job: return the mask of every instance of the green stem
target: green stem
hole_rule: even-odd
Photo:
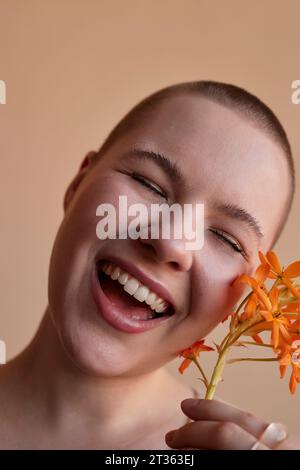
[[[204,382],[206,388],[207,390],[208,384],[208,380],[201,366],[196,357],[193,360],[193,361],[197,367],[200,372]]]
[[[250,361],[263,362],[267,362],[278,361],[278,358],[234,358],[227,362],[228,364],[245,361]]]
[[[225,360],[227,354],[229,350],[230,349],[224,349],[219,355],[219,357],[216,364],[209,384],[208,385],[206,394],[205,399],[207,399],[211,400],[214,396],[217,385],[221,377],[224,368],[226,363]]]
[[[246,302],[251,295],[252,295],[253,291],[251,291],[244,299],[240,304],[235,313],[235,315],[237,315],[242,307]]]
[[[221,350],[228,339],[231,333],[229,332],[222,341],[220,345],[219,346],[219,350]]]
[[[242,341],[243,344],[252,345],[263,347],[273,348],[273,345],[271,344],[264,344],[248,341]]]
[[[225,359],[230,350],[232,346],[240,337],[245,332],[251,327],[263,321],[262,320],[256,321],[252,318],[246,321],[245,320],[242,330],[237,330],[234,335],[229,335],[226,341],[223,346],[223,349],[219,352],[219,356],[216,365],[215,365],[211,379],[208,385],[206,394],[205,399],[212,399],[215,393],[217,385],[221,377],[224,368],[226,364]]]
[[[239,312],[242,307],[246,302],[251,295],[252,294],[252,290],[243,300],[238,307],[235,313],[234,314],[235,316],[238,315]],[[222,349],[229,339],[231,334],[231,332],[229,332],[222,341],[219,347],[220,351]]]
[[[275,287],[280,283],[281,279],[281,277],[277,277],[277,278],[271,287],[268,293],[269,296],[270,294]]]

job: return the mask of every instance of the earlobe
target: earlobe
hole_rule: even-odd
[[[65,212],[78,187],[85,176],[87,172],[90,168],[94,160],[96,153],[95,151],[90,151],[85,157],[80,166],[78,172],[69,185],[65,193],[64,199],[63,202],[63,208]]]

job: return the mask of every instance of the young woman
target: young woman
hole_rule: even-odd
[[[258,261],[257,250],[270,250],[281,233],[289,212],[294,192],[294,170],[290,147],[283,128],[272,112],[259,99],[238,87],[220,83],[203,81],[183,83],[160,90],[141,102],[128,113],[110,134],[98,152],[89,152],[65,194],[64,205],[65,213],[52,250],[49,273],[48,304],[39,328],[28,348],[0,369],[0,445],[6,449],[159,449],[179,448],[214,449],[300,448],[300,439],[276,431],[268,444],[258,441],[270,423],[248,413],[215,400],[208,402],[198,399],[194,408],[188,407],[195,392],[166,372],[164,366],[195,341],[206,336],[229,312],[244,292],[244,288],[231,286],[232,282],[242,272],[253,273]],[[102,202],[118,208],[120,194],[127,197],[128,204],[140,203],[148,207],[152,204],[195,204],[201,202],[205,204],[204,245],[200,250],[186,250],[185,239],[120,238],[100,240],[96,234],[97,208]],[[174,428],[179,430],[167,441],[165,435]],[[156,318],[148,319],[154,310]]]

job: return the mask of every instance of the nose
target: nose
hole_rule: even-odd
[[[139,238],[140,241],[144,248],[144,249],[148,250],[150,257],[155,259],[158,263],[164,263],[169,265],[169,266],[177,271],[187,271],[191,268],[193,259],[191,250],[187,250],[185,244],[185,240],[181,239],[147,239]]]

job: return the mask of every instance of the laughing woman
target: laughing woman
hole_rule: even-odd
[[[278,439],[275,434],[268,445],[256,443],[269,424],[258,417],[215,400],[208,402],[197,399],[195,408],[187,408],[195,394],[193,390],[170,375],[164,366],[200,337],[204,337],[225,318],[244,292],[240,287],[231,287],[232,281],[243,272],[252,274],[256,266],[258,248],[264,252],[272,248],[285,225],[294,195],[294,168],[290,146],[283,128],[271,110],[257,98],[241,88],[221,83],[201,81],[178,84],[158,91],[134,107],[111,132],[98,152],[90,151],[67,189],[64,200],[64,216],[57,235],[50,260],[47,307],[37,332],[25,350],[0,369],[0,444],[5,449],[150,449],[191,448],[201,449],[300,448],[300,440],[287,434]],[[127,196],[128,204],[188,204],[205,203],[204,244],[200,250],[187,250],[183,238],[120,238],[100,240],[96,235],[97,217],[96,208],[103,203],[118,207],[119,195]],[[179,430],[169,438],[165,435],[175,428]]]

